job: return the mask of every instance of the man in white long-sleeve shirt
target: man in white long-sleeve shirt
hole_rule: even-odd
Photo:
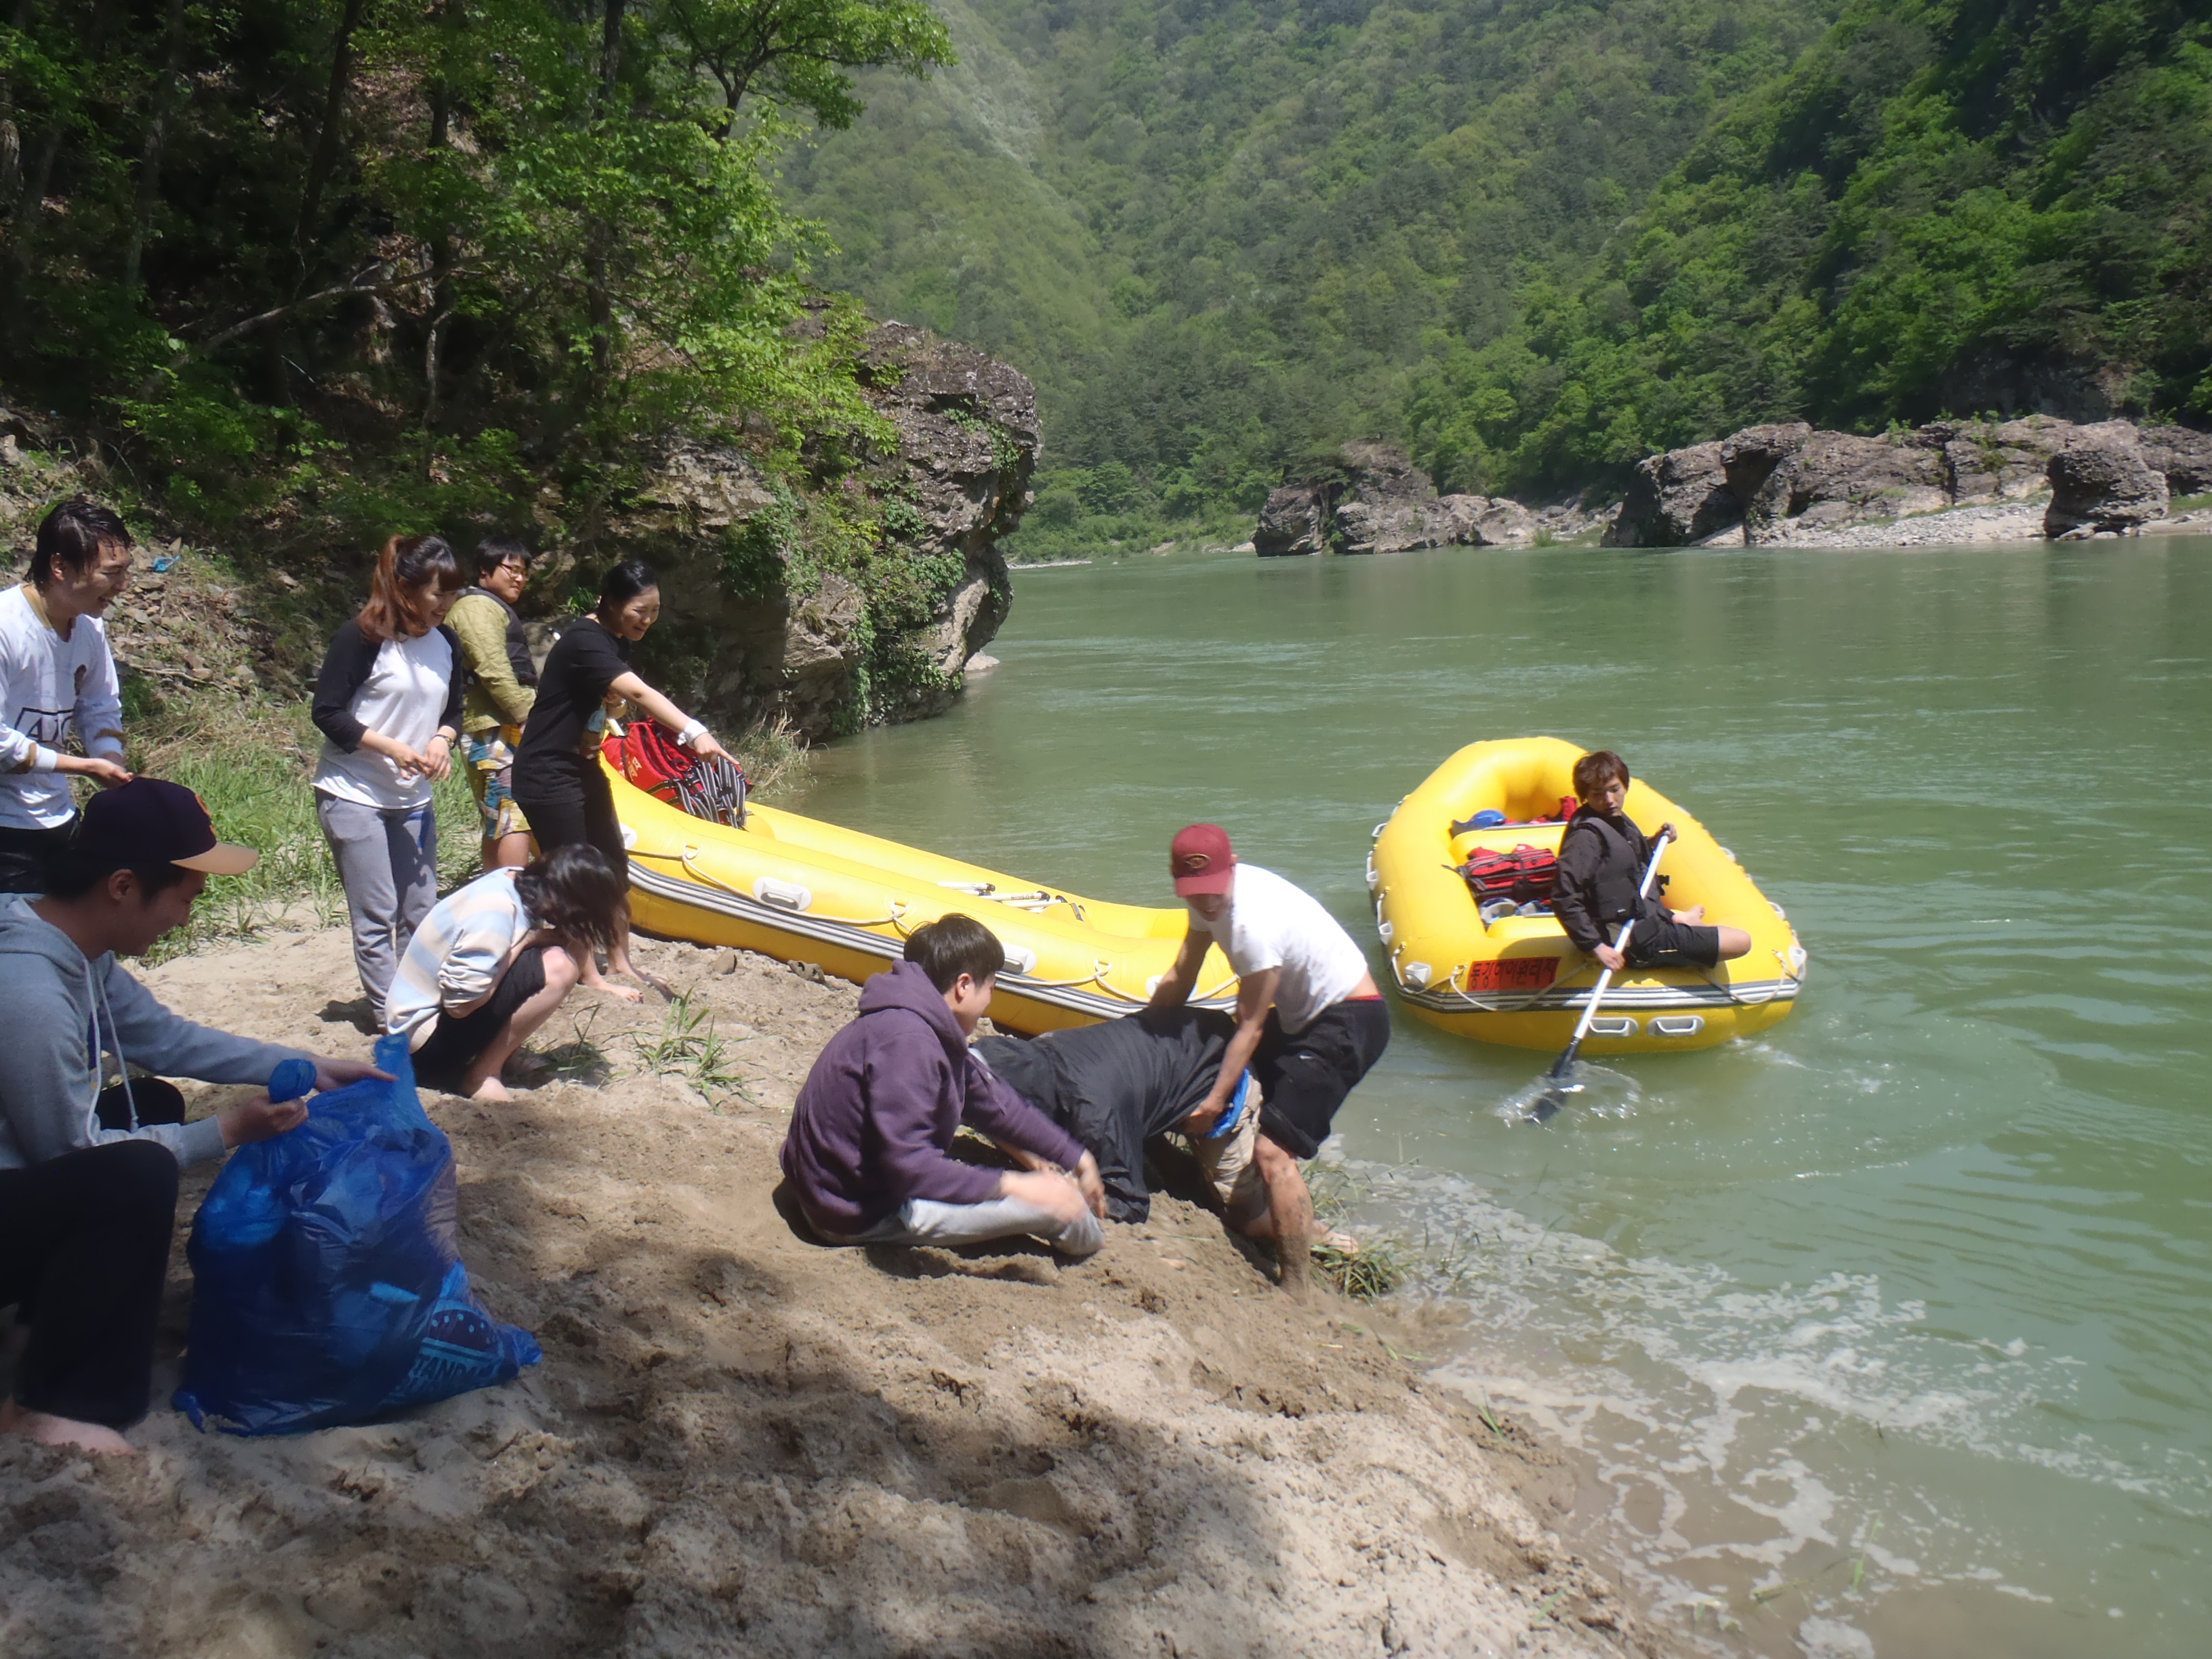
[[[70,778],[90,775],[106,787],[126,781],[118,677],[101,617],[128,583],[131,564],[131,538],[119,517],[111,510],[78,497],[52,508],[40,526],[27,580],[0,595],[0,892],[40,892],[44,861],[67,844],[76,814]],[[65,746],[73,732],[83,754],[69,753]]]

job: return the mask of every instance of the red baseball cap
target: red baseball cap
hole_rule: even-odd
[[[1232,890],[1237,858],[1227,833],[1218,825],[1201,823],[1187,826],[1174,836],[1170,852],[1170,865],[1176,892],[1182,898],[1202,894],[1226,894]]]

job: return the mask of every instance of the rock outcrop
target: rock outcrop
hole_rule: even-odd
[[[1253,538],[1253,550],[1261,556],[1381,554],[1453,545],[1490,546],[1522,545],[1536,539],[1540,517],[1516,501],[1468,495],[1438,495],[1430,475],[1414,465],[1402,447],[1377,442],[1347,443],[1340,453],[1340,463],[1321,475],[1290,481],[1269,494]]]
[[[2123,420],[2079,425],[2049,416],[2002,422],[1948,421],[1874,437],[1822,431],[1802,422],[1751,426],[1722,441],[1668,452],[1642,461],[1605,534],[1608,546],[1681,546],[1723,541],[1753,545],[1865,543],[1883,526],[1961,508],[1980,508],[1972,538],[2001,536],[2126,534],[2165,520],[2172,496],[2212,489],[2212,434],[2175,426],[2138,427]]]
[[[2045,517],[2046,533],[2056,536],[2103,532],[2125,533],[2166,516],[2171,497],[2166,477],[2149,465],[2142,447],[2130,430],[2125,441],[2115,434],[2099,433],[2096,440],[2076,442],[2052,457],[2048,471],[2053,492]]]
[[[1708,443],[1654,455],[1639,463],[1619,510],[1605,532],[1605,545],[1629,547],[1692,545],[1741,523],[1744,505],[1728,482],[1719,443]]]
[[[665,618],[647,643],[648,664],[725,723],[781,719],[810,742],[867,721],[902,721],[942,712],[960,692],[963,667],[994,635],[1010,608],[1011,584],[997,542],[1013,529],[1024,510],[1040,435],[1033,386],[1010,366],[919,329],[894,322],[869,335],[862,359],[867,395],[898,432],[897,448],[848,486],[873,500],[883,530],[865,574],[826,568],[819,550],[807,546],[801,504],[740,445],[684,444],[668,453],[630,502],[592,538],[605,555],[644,556],[664,570]]]
[[[1259,556],[1292,556],[1321,555],[1336,550],[1330,538],[1334,501],[1342,485],[1332,482],[1313,481],[1285,485],[1269,493],[1253,538],[1253,550]]]

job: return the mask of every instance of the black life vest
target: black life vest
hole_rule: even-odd
[[[1593,919],[1605,927],[1609,937],[1613,926],[1643,913],[1638,890],[1649,854],[1649,842],[1632,820],[1623,819],[1627,834],[1606,817],[1594,812],[1582,812],[1575,817],[1561,841],[1564,853],[1565,836],[1587,830],[1597,835],[1605,851],[1592,883],[1589,903]]]

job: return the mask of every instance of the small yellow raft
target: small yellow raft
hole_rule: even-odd
[[[752,805],[743,830],[694,817],[636,787],[605,761],[629,856],[633,921],[652,933],[814,963],[840,977],[860,983],[902,957],[906,937],[921,926],[955,911],[979,919],[1003,941],[1007,957],[990,1012],[995,1024],[1029,1034],[1114,1019],[1140,1008],[1176,956],[1187,928],[1186,909],[1149,908],[1097,902],[788,812]],[[1237,978],[1216,949],[1203,962],[1196,1004],[1232,1008]]]
[[[1457,866],[1479,848],[1509,852],[1522,844],[1556,852],[1565,823],[1526,822],[1453,835],[1453,826],[1492,808],[1516,821],[1553,817],[1573,796],[1571,768],[1584,751],[1561,739],[1542,737],[1474,743],[1450,757],[1378,827],[1366,871],[1380,932],[1402,999],[1424,1020],[1460,1035],[1517,1048],[1564,1049],[1601,969],[1575,949],[1552,915],[1509,915],[1485,924]],[[1701,1048],[1767,1028],[1788,1015],[1803,982],[1807,957],[1783,913],[1697,820],[1640,779],[1632,781],[1624,810],[1649,835],[1670,820],[1680,832],[1659,866],[1670,878],[1664,902],[1678,911],[1705,904],[1707,923],[1740,926],[1753,935],[1751,953],[1710,969],[1676,969],[1615,975],[1584,1046],[1595,1054]]]

